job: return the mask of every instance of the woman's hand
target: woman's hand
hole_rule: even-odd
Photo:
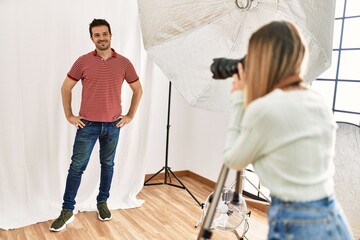
[[[240,90],[241,92],[244,88],[245,84],[245,75],[243,67],[244,66],[240,63],[238,63],[238,73],[233,75],[232,87],[231,92],[238,91]]]

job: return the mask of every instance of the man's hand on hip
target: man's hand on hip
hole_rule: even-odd
[[[86,125],[81,121],[82,117],[78,116],[73,116],[73,115],[69,117],[67,117],[67,120],[78,129],[78,128],[82,128]]]

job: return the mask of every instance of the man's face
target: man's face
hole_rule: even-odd
[[[110,48],[111,38],[111,34],[110,34],[107,26],[96,26],[91,29],[92,31],[92,38],[91,38],[95,45],[98,50],[102,50],[102,51],[106,50]]]

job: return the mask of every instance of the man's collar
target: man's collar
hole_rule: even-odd
[[[111,47],[112,53],[112,57],[115,57],[116,59],[117,55],[114,49],[112,48]],[[97,54],[96,48],[93,52],[93,55],[96,56]]]

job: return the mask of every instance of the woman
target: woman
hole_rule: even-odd
[[[270,189],[272,202],[268,213],[269,221],[269,239],[352,239],[351,234],[337,202],[333,195],[334,191],[333,181],[334,167],[333,163],[335,142],[336,125],[328,108],[320,95],[305,87],[300,76],[300,71],[305,53],[305,49],[298,32],[290,22],[273,22],[257,30],[251,37],[245,63],[245,70],[239,62],[239,73],[233,76],[232,96],[233,112],[227,134],[224,155],[224,164],[230,168],[241,170],[251,163],[263,184]]]

